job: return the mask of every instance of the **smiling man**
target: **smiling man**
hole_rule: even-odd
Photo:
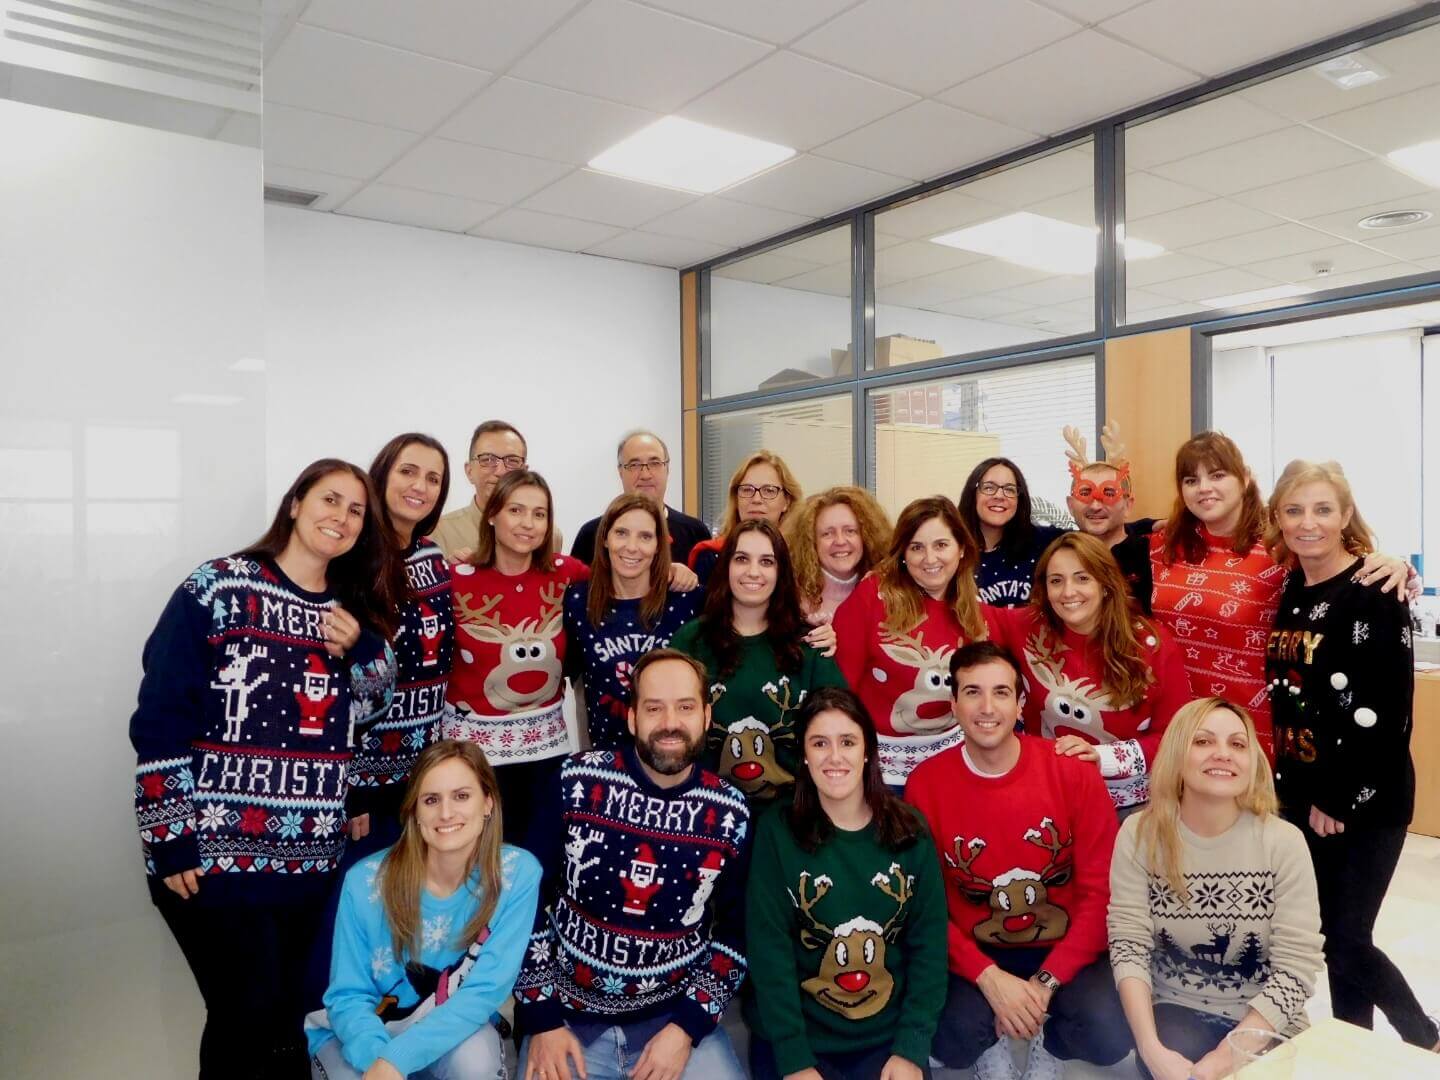
[[[664,511],[670,537],[673,561],[685,565],[695,544],[709,539],[711,534],[705,523],[666,504],[665,496],[668,483],[670,460],[667,446],[659,436],[649,430],[637,429],[623,435],[617,448],[617,470],[624,494],[638,493],[648,498]],[[577,532],[570,555],[588,564],[593,561],[597,529],[601,519],[597,517],[584,523]]]
[[[1072,487],[1067,499],[1067,506],[1079,529],[1089,533],[1109,546],[1126,579],[1132,595],[1143,612],[1148,615],[1151,611],[1152,573],[1149,555],[1149,535],[1153,530],[1156,519],[1146,518],[1127,525],[1127,518],[1134,502],[1128,463],[1121,463],[1119,468],[1107,462],[1094,462],[1087,465],[1072,477]]]
[[[1030,1043],[1024,1078],[1035,1080],[1062,1076],[1061,1060],[1076,1058],[1103,1066],[1119,1062],[1133,1048],[1105,953],[1109,870],[1118,821],[1096,768],[1055,753],[1050,742],[1014,731],[1021,707],[1020,667],[1011,654],[989,641],[960,647],[950,659],[954,713],[966,742],[925,761],[910,775],[905,798],[927,818],[948,882],[950,986],[932,1053],[949,1068],[974,1067],[978,1080],[1020,1077],[1001,1034]]]
[[[699,764],[711,715],[705,671],[696,661],[671,649],[648,652],[634,667],[628,722],[634,745],[618,750],[584,752],[569,758],[561,769],[558,790],[539,808],[530,846],[546,871],[535,928],[515,989],[517,1021],[528,1035],[521,1054],[522,1080],[588,1075],[592,1078],[739,1080],[744,1075],[718,1019],[745,977],[743,930],[744,867],[750,819],[743,794]]]

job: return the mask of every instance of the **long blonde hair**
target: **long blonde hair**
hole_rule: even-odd
[[[1268,522],[1264,539],[1271,557],[1278,563],[1293,567],[1296,563],[1295,557],[1286,544],[1280,527],[1280,507],[1298,487],[1313,483],[1328,483],[1334,489],[1341,513],[1349,512],[1351,516],[1342,533],[1342,545],[1351,555],[1362,556],[1372,553],[1376,548],[1373,532],[1357,510],[1351,488],[1341,466],[1335,461],[1315,462],[1297,459],[1288,464],[1277,481],[1268,503]]]
[[[1087,532],[1073,531],[1059,535],[1044,551],[1037,562],[1029,604],[1042,616],[1043,632],[1057,642],[1065,626],[1049,600],[1047,582],[1050,562],[1060,550],[1069,550],[1101,589],[1100,614],[1091,639],[1099,645],[1103,664],[1102,688],[1118,709],[1131,706],[1140,701],[1156,677],[1137,638],[1137,631],[1156,636],[1157,630],[1132,609],[1131,596],[1125,577],[1108,546]]]
[[[1211,711],[1226,710],[1242,720],[1250,748],[1251,774],[1246,789],[1236,800],[1238,806],[1262,818],[1278,812],[1278,802],[1270,765],[1258,738],[1253,719],[1246,709],[1219,697],[1194,699],[1177,710],[1165,732],[1151,768],[1149,805],[1138,815],[1136,854],[1150,874],[1164,878],[1174,893],[1188,905],[1189,895],[1183,872],[1182,843],[1179,833],[1179,812],[1184,793],[1184,768],[1196,731]]]
[[[725,537],[739,520],[738,489],[748,471],[757,464],[768,464],[776,471],[783,491],[789,502],[786,515],[803,500],[803,492],[795,476],[780,456],[771,451],[762,449],[751,454],[741,462],[730,478],[726,505],[718,536]],[[785,515],[780,518],[783,525]]]
[[[852,511],[858,524],[863,550],[855,572],[862,577],[883,558],[890,544],[892,527],[884,510],[868,491],[855,486],[840,485],[812,496],[786,517],[783,532],[787,543],[802,604],[811,609],[820,606],[824,584],[823,570],[820,562],[816,537],[816,521],[823,511],[837,505],[844,505]]]
[[[425,776],[435,767],[451,759],[462,760],[475,776],[482,794],[491,797],[493,808],[467,861],[462,888],[467,888],[478,867],[480,872],[479,907],[472,918],[453,940],[454,948],[466,948],[488,924],[496,909],[502,888],[501,865],[502,810],[496,777],[481,748],[467,741],[447,740],[430,745],[419,755],[399,811],[403,833],[384,858],[380,868],[381,899],[391,930],[393,956],[399,965],[418,958],[422,951],[420,902],[425,883],[427,847],[420,830],[416,810]]]
[[[903,509],[897,521],[888,552],[875,569],[886,614],[885,627],[894,634],[906,634],[924,619],[924,593],[911,577],[905,563],[906,549],[917,531],[928,521],[938,518],[952,534],[961,549],[959,563],[945,596],[967,639],[976,640],[987,635],[973,572],[979,563],[979,548],[954,503],[946,497],[937,495],[914,500]]]

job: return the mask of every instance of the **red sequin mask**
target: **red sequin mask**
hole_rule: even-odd
[[[1072,485],[1070,496],[1083,504],[1098,501],[1104,505],[1113,507],[1129,496],[1129,466],[1128,462],[1121,466],[1114,478],[1103,482],[1084,475],[1081,470],[1072,463]]]

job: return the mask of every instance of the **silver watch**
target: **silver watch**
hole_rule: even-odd
[[[1047,970],[1041,969],[1035,975],[1036,980],[1045,988],[1053,994],[1062,986],[1061,982],[1057,977]]]

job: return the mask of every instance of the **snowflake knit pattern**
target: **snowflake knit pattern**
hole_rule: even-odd
[[[1151,533],[1150,546],[1153,580],[1153,615],[1170,630],[1182,650],[1193,693],[1198,697],[1219,696],[1250,710],[1261,740],[1272,759],[1270,701],[1265,678],[1265,653],[1268,634],[1274,623],[1278,600],[1286,578],[1286,569],[1273,561],[1260,541],[1244,554],[1234,553],[1227,539],[1200,530],[1208,550],[1200,564],[1163,562],[1164,532]]]
[[[744,977],[742,856],[751,818],[743,794],[713,773],[695,766],[688,781],[674,788],[659,789],[642,773],[633,749],[583,752],[565,760],[549,813],[556,816],[539,829],[542,866],[564,866],[553,904],[540,910],[514,994],[526,1030],[539,1033],[559,1026],[569,1012],[579,1019],[627,1023],[667,1014],[698,1042],[713,1030]]]
[[[331,658],[324,649],[322,617],[336,603],[331,595],[300,590],[273,563],[228,556],[203,564],[175,591],[144,649],[144,674],[130,732],[138,757],[134,800],[148,874],[161,877],[197,867],[202,874],[317,875],[333,869],[341,852],[354,729],[386,711],[393,693],[394,657],[386,641],[366,630],[344,661]]]
[[[442,551],[424,537],[413,543],[404,560],[409,595],[399,608],[400,622],[393,644],[397,667],[395,695],[387,716],[370,727],[361,738],[351,770],[352,786],[376,788],[405,783],[421,750],[438,735],[453,656],[454,636],[450,573]]]

